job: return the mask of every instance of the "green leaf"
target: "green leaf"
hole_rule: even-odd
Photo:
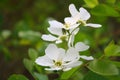
[[[30,30],[26,31],[19,31],[19,33],[18,34],[21,39],[26,40],[33,42],[36,42],[40,40],[40,38],[41,34],[39,32],[31,31],[33,30]]]
[[[109,61],[114,64],[118,67],[120,68],[120,62],[116,61]]]
[[[2,35],[3,39],[7,39],[11,34],[11,31],[9,30],[3,30],[1,33],[1,37]]]
[[[119,74],[119,70],[118,69],[115,65],[108,61],[105,61],[95,60],[91,62],[90,63],[88,67],[90,70],[98,74],[103,75],[118,75]]]
[[[7,48],[7,46],[0,45],[0,50],[3,51],[4,57],[7,59],[5,60],[9,60],[13,57],[12,56],[10,52],[9,48]]]
[[[113,4],[117,1],[115,0],[105,0],[106,2],[110,4]]]
[[[103,4],[101,4],[97,6],[91,10],[91,12],[93,15],[100,16],[105,16],[118,17],[120,16],[119,13],[114,9],[116,8]]]
[[[110,80],[120,80],[120,74],[116,76],[112,76],[106,77]]]
[[[120,12],[120,1],[119,1],[117,2],[116,3],[116,7]]]
[[[83,80],[83,79],[85,75],[83,74],[84,72],[83,73],[80,69],[79,71],[77,71],[72,75],[71,79],[78,80]],[[84,70],[83,71],[85,70],[82,68],[80,68]]]
[[[100,3],[98,3],[98,0],[97,0],[85,0],[83,1],[87,4],[85,5],[89,7],[89,8],[93,8]]]
[[[79,67],[75,67],[77,68],[74,68],[68,71],[64,72],[61,76],[61,80],[68,80],[72,75]]]
[[[37,72],[42,73],[46,72],[45,71],[43,67],[39,65],[36,64],[35,66],[35,70],[37,70]]]
[[[27,68],[29,72],[32,72],[33,70],[34,62],[28,59],[24,59],[23,62],[26,68],[26,70]]]
[[[91,71],[89,71],[86,75],[83,80],[109,80],[103,76],[96,74]]]
[[[37,57],[38,56],[38,52],[37,51],[33,49],[29,49],[28,54],[31,60],[32,58],[33,62]]]
[[[120,46],[114,44],[113,40],[110,44],[109,42],[109,45],[105,48],[104,52],[106,57],[107,56],[120,56]]]
[[[38,80],[44,80],[42,79],[47,80],[48,80],[48,77],[46,75],[40,74],[35,72],[34,74],[37,79]]]
[[[10,80],[30,80],[28,79],[24,76],[25,75],[18,74],[14,74],[12,75],[7,79]]]

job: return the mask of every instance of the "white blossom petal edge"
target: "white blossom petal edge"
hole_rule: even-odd
[[[84,51],[90,48],[89,47],[89,46],[82,42],[79,42],[75,44],[75,49],[78,51]]]
[[[63,49],[62,48],[58,48],[55,44],[49,44],[45,51],[45,55],[41,57],[39,57],[35,60],[36,64],[43,66],[47,66],[50,68],[45,68],[45,70],[60,70],[67,71],[73,68],[74,67],[78,66],[82,64],[81,60],[80,62],[79,59],[80,57],[78,52],[73,48],[69,48],[67,51],[67,52]]]
[[[46,35],[44,33],[44,36],[43,34],[41,38],[46,41],[56,41],[58,39],[50,34]]]
[[[71,15],[71,17],[68,17],[65,19],[71,21],[82,24],[84,26],[88,26],[96,28],[98,28],[102,26],[100,24],[86,23],[89,18],[90,18],[90,14],[87,10],[82,7],[79,8],[79,10],[78,12],[74,4],[70,4],[69,7],[69,11]]]
[[[87,60],[92,60],[95,59],[91,56],[82,56],[81,54],[80,58]]]
[[[68,41],[68,34],[67,33],[63,33],[62,30],[62,28],[49,27],[48,29],[50,33],[54,34],[56,36],[54,36],[50,34],[46,35],[48,34],[43,34],[41,38],[46,41],[51,41],[56,43],[57,44],[62,43],[64,41],[62,40]]]
[[[76,51],[81,52],[81,51],[85,51],[85,50],[89,49],[89,46],[83,43],[83,42],[79,42],[75,44],[75,47]],[[91,56],[80,55],[80,58],[87,60],[92,60],[95,59]]]

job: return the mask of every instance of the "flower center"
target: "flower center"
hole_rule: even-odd
[[[62,64],[62,62],[58,61],[59,62],[55,62],[55,66],[56,66],[60,67]]]
[[[64,25],[65,29],[69,29],[70,27],[70,25],[66,23]]]
[[[61,41],[62,40],[66,40],[67,36],[65,35],[61,35],[63,36],[60,36]]]

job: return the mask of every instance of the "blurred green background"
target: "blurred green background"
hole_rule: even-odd
[[[49,33],[47,30],[48,25],[49,27],[48,20],[53,19],[63,22],[64,18],[70,16],[68,9],[69,4],[74,3],[77,9],[79,9],[79,7],[83,7],[87,9],[90,12],[91,16],[90,20],[87,22],[98,23],[102,25],[102,27],[97,29],[96,29],[88,27],[81,28],[81,29],[80,33],[76,36],[76,42],[81,41],[85,42],[91,46],[90,51],[92,54],[97,53],[97,56],[101,55],[101,54],[110,41],[114,40],[116,44],[120,44],[120,0],[0,0],[0,80],[5,80],[12,74],[23,74],[29,78],[30,80],[34,80],[30,74],[25,68],[23,64],[23,58],[28,57],[28,50],[29,48],[33,48],[37,50],[42,55],[44,54],[44,50],[49,42],[46,42],[41,39],[41,35],[45,33]],[[117,58],[118,62],[120,59],[118,58]]]

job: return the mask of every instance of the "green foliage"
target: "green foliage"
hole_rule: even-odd
[[[84,0],[86,4],[87,7],[92,8],[93,8],[99,4],[98,0]]]
[[[40,74],[35,72],[34,74],[38,80],[44,80],[42,79],[47,80],[48,80],[48,77],[46,75]]]
[[[18,0],[20,1],[15,0],[9,1],[11,0],[0,0],[0,10],[1,8],[0,17],[0,58],[1,64],[0,79],[2,80],[6,80],[10,74],[15,72],[17,73],[22,72],[20,73],[24,72],[23,65],[26,66],[25,67],[30,73],[34,78],[36,80],[49,80],[47,74],[51,73],[55,73],[53,72],[48,72],[44,70],[41,66],[35,64],[35,60],[39,55],[43,55],[44,54],[44,50],[49,42],[45,42],[45,44],[41,39],[41,34],[47,33],[48,21],[50,19],[54,17],[56,19],[60,21],[63,21],[64,17],[70,15],[68,12],[68,6],[71,2],[75,4],[77,8],[82,7],[90,8],[87,10],[90,11],[91,16],[90,21],[91,22],[95,23],[99,23],[103,26],[101,28],[97,29],[90,28],[86,27],[82,27],[80,28],[80,32],[75,37],[75,43],[79,41],[82,41],[90,45],[90,48],[88,52],[81,52],[81,54],[92,54],[95,59],[99,59],[91,62],[89,62],[89,67],[88,65],[89,70],[83,70],[83,72],[78,71],[79,67],[73,69],[69,71],[60,73],[60,76],[58,80],[112,80],[120,80],[120,73],[118,76],[118,74],[120,67],[119,56],[120,58],[120,36],[119,38],[120,30],[119,26],[120,24],[120,1],[118,0],[49,0]],[[10,76],[8,80],[29,80],[25,76],[18,74],[12,74],[14,75]],[[23,58],[26,58],[23,60],[23,64],[24,65],[19,64],[17,65],[22,67],[18,70],[13,68],[14,64],[16,64],[16,61],[22,61]],[[115,41],[117,43],[116,45],[114,42],[110,42],[107,46],[107,44],[111,39]],[[83,66],[79,68],[81,69],[86,68],[86,64],[83,64]],[[29,47],[28,55],[26,54],[28,49]],[[64,44],[62,46],[67,47]],[[101,58],[100,56],[105,56]],[[84,79],[82,78],[80,77],[84,77]]]
[[[110,4],[113,4],[117,1],[115,0],[105,0],[106,2]]]
[[[37,51],[33,49],[29,49],[28,54],[31,60],[35,61],[36,57],[37,59],[38,53]]]
[[[74,73],[79,67],[75,67],[77,68],[73,68],[73,69],[62,73],[61,78],[61,80],[68,80]]]
[[[26,70],[27,68],[29,72],[32,73],[33,71],[34,62],[28,59],[24,59],[23,62],[26,68]]]
[[[71,79],[78,80],[83,80],[84,76],[85,76],[82,72],[81,70],[77,70],[72,76],[73,77],[69,79],[73,80]],[[82,68],[81,67],[81,69],[82,69]]]
[[[107,55],[108,57],[111,56],[120,56],[120,46],[114,44],[113,40],[110,44],[109,42],[109,45],[105,48],[104,52],[106,57]]]
[[[118,61],[112,61],[110,62],[116,65],[116,66],[120,68],[120,62]]]
[[[108,61],[102,60],[95,60],[91,62],[90,63],[88,67],[90,70],[98,74],[103,75],[107,75],[105,76],[110,75],[118,75],[119,73],[119,71],[117,67],[115,67],[117,66],[112,63]]]
[[[89,71],[86,75],[86,77],[85,75],[83,80],[109,80],[103,76],[96,74],[91,71]]]
[[[120,80],[120,74],[116,76],[111,76],[107,77],[108,79],[109,80]]]
[[[40,39],[41,34],[38,32],[33,31],[29,30],[30,31],[21,31],[19,32],[19,36],[21,39],[21,44],[24,43],[25,45],[24,41],[31,42],[28,44],[34,43],[39,41]]]
[[[2,51],[6,59],[8,60],[12,58],[11,54],[9,50],[6,46],[0,45],[0,51]]]
[[[4,40],[10,37],[11,33],[11,31],[9,30],[3,30],[0,35],[1,35],[1,36]]]
[[[114,7],[104,4],[101,4],[97,6],[91,10],[91,12],[93,15],[100,16],[108,16],[115,17],[119,17],[120,15],[115,9]]]
[[[47,75],[44,74],[40,72],[43,72],[42,68],[38,66],[35,64],[35,60],[38,57],[38,52],[34,49],[30,48],[28,52],[28,55],[30,59],[25,58],[23,61],[25,67],[31,74],[34,77],[35,80],[43,80],[44,79],[44,80],[48,80],[48,78]],[[35,70],[37,70],[37,72]],[[39,73],[38,72],[39,72]]]
[[[10,80],[30,80],[24,76],[25,75],[18,74],[14,74],[12,75],[7,79]]]

